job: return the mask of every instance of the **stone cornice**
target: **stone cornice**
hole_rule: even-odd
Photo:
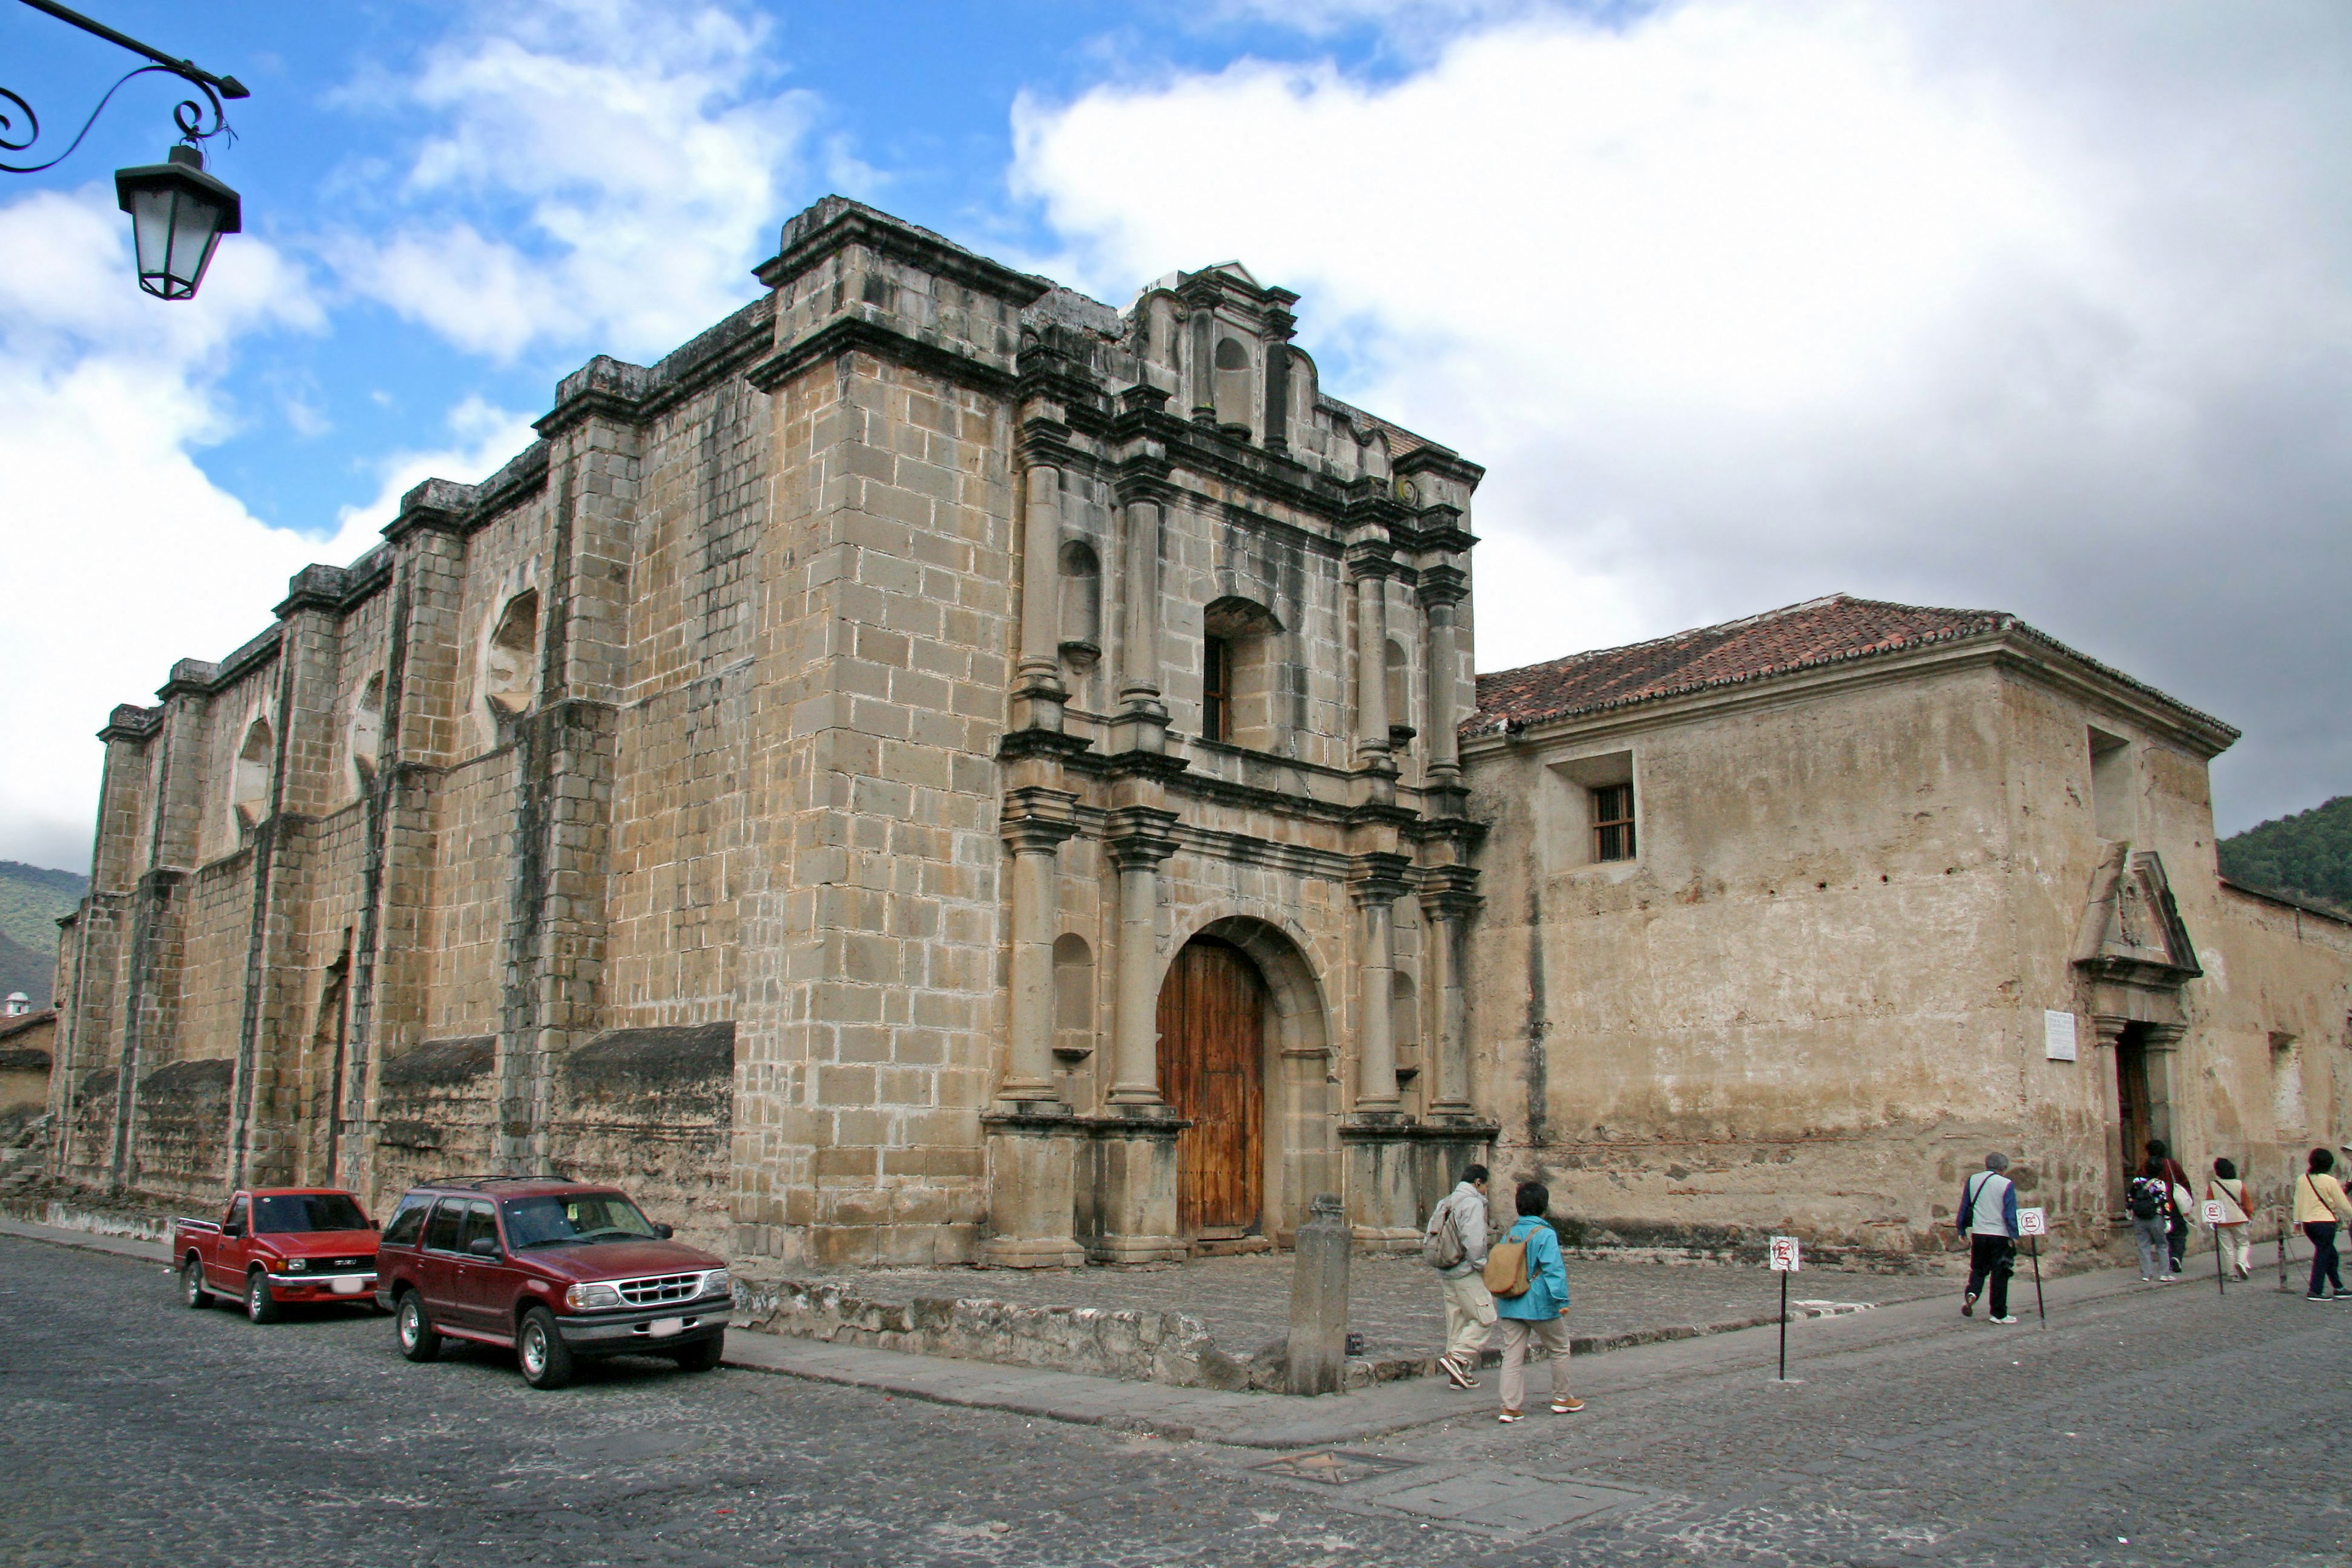
[[[1025,308],[1052,289],[1050,280],[1018,271],[953,244],[944,237],[838,195],[828,195],[786,223],[781,235],[779,254],[756,267],[754,276],[770,289],[778,289],[838,251],[858,245],[940,278]]]
[[[163,710],[131,704],[119,704],[111,710],[108,722],[96,735],[102,742],[142,742],[152,737],[162,728]]]
[[[1017,387],[1015,375],[941,343],[925,342],[880,321],[845,314],[750,363],[745,377],[759,391],[771,393],[802,371],[860,350],[914,370],[998,396],[1011,396]]]

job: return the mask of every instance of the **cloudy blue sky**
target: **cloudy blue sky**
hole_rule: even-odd
[[[357,555],[418,477],[480,478],[520,447],[557,378],[596,352],[651,360],[749,297],[783,216],[838,190],[1122,304],[1150,277],[1231,257],[1303,293],[1301,335],[1328,386],[1482,460],[1479,662],[1486,669],[1663,633],[1833,591],[2012,611],[2247,731],[2214,773],[2224,831],[2352,790],[2352,13],[2340,5],[1740,3],[1572,5],[1529,0],[1000,0],[849,5],[719,0],[190,5],[91,0],[106,20],[252,87],[214,169],[244,192],[247,221],[193,306],[161,306],[136,293],[110,171],[162,155],[172,94],[135,82],[59,170],[0,179],[0,517],[10,613],[0,620],[0,858],[84,866],[105,710],[149,697],[174,657],[217,658],[261,627],[292,569]],[[67,135],[127,58],[25,6],[0,5],[0,77]]]

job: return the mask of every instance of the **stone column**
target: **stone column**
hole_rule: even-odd
[[[2143,1052],[2148,1095],[2149,1137],[2164,1141],[2174,1158],[2187,1163],[2178,1144],[2173,1103],[2173,1084],[2179,1050],[2187,1030],[2184,1025],[2144,1023],[2142,1026]]]
[[[1391,905],[1403,888],[1393,876],[1375,871],[1358,878],[1349,886],[1350,896],[1359,911],[1357,968],[1360,1007],[1358,1038],[1358,1082],[1355,1104],[1358,1112],[1395,1112],[1400,1107],[1391,1012],[1393,969]]]
[[[1114,997],[1113,1084],[1108,1102],[1119,1108],[1158,1107],[1164,1103],[1157,1082],[1157,994],[1160,972],[1156,952],[1156,919],[1160,895],[1158,867],[1177,847],[1171,832],[1172,813],[1128,811],[1108,846],[1118,872],[1118,931]]]
[[[1388,760],[1391,751],[1386,676],[1387,617],[1386,581],[1391,559],[1386,540],[1365,539],[1349,545],[1348,563],[1355,592],[1358,700],[1357,751],[1360,766]]]
[[[1459,658],[1455,621],[1457,607],[1467,594],[1467,577],[1456,568],[1440,566],[1423,571],[1419,593],[1428,621],[1428,787],[1433,790],[1458,789],[1461,778],[1458,751],[1456,702]]]
[[[1124,543],[1122,643],[1119,691],[1121,704],[1131,710],[1158,710],[1160,695],[1160,625],[1159,611],[1161,502],[1157,496],[1139,496],[1123,506]]]
[[[1426,935],[1424,964],[1427,981],[1437,995],[1437,1037],[1434,1053],[1433,1093],[1428,1108],[1433,1118],[1467,1118],[1475,1114],[1461,954],[1466,921],[1481,902],[1476,896],[1449,883],[1424,890],[1422,899]]]
[[[1004,823],[1002,834],[1013,860],[1011,885],[1012,942],[1007,1072],[996,1097],[1002,1107],[1057,1101],[1051,1053],[1054,1024],[1053,945],[1057,932],[1058,845],[1076,830],[1071,824],[1031,817]]]
[[[2130,1020],[2121,1016],[2096,1014],[2092,1016],[2094,1047],[2091,1059],[2096,1079],[2093,1088],[2105,1129],[2105,1141],[2107,1167],[2110,1173],[2108,1197],[2111,1205],[2119,1211],[2133,1166],[2130,1152],[2124,1148],[2116,1046]]]
[[[1024,487],[1023,540],[1024,560],[1020,657],[1014,687],[1013,728],[1060,730],[1066,691],[1060,678],[1059,656],[1058,555],[1061,531],[1061,470],[1052,464],[1035,463],[1026,468]]]

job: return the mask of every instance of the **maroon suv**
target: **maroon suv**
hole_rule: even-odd
[[[400,1349],[412,1362],[432,1361],[446,1337],[514,1348],[528,1384],[547,1390],[568,1383],[579,1358],[629,1353],[666,1356],[691,1372],[718,1365],[731,1303],[731,1280],[722,1259],[671,1240],[671,1226],[649,1223],[626,1194],[611,1187],[550,1178],[464,1177],[417,1187],[404,1196],[383,1233],[377,1255],[377,1300],[394,1311]]]

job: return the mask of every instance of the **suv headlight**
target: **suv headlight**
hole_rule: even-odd
[[[707,1296],[731,1295],[731,1276],[726,1268],[709,1271],[703,1278],[701,1293]]]
[[[610,1284],[574,1284],[567,1289],[565,1300],[568,1307],[574,1310],[582,1310],[618,1307],[624,1304],[618,1290]]]

